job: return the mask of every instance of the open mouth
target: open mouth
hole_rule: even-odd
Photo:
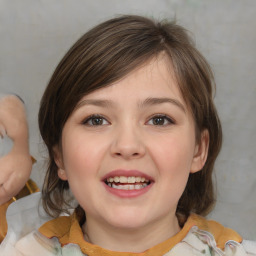
[[[108,178],[104,180],[105,184],[112,188],[122,190],[139,190],[144,188],[150,185],[151,181],[145,178],[146,177],[132,176],[127,176],[129,177],[123,176],[115,176],[113,177],[108,177]]]

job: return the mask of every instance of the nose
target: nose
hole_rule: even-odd
[[[114,139],[111,146],[111,155],[115,157],[119,157],[127,160],[142,157],[145,153],[145,146],[141,135],[137,128],[133,127],[123,127],[118,130],[114,130],[115,136],[114,134]]]

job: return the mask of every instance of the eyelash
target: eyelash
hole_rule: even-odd
[[[152,119],[153,123],[149,125],[157,126],[166,126],[175,124],[175,122],[173,119],[166,115],[162,114],[156,114],[158,115],[154,115],[145,123],[148,124]],[[101,126],[106,125],[111,123],[104,117],[104,116],[96,114],[93,114],[88,117],[83,121],[82,122],[83,125],[92,126]],[[153,119],[161,119],[160,124],[154,123]],[[96,119],[101,122],[98,124],[92,124],[93,120],[97,120]],[[163,121],[165,122],[161,124],[161,121]],[[108,123],[104,123],[105,120]]]
[[[106,118],[101,115],[96,114],[92,114],[94,115],[91,115],[88,117],[83,121],[82,122],[83,125],[92,126],[98,126],[107,125],[105,124],[89,124],[89,122],[91,122],[95,119],[99,119],[103,121],[104,122],[103,120],[107,121],[108,125],[109,123]]]
[[[146,122],[149,123],[149,121],[157,118],[160,119],[164,120],[164,124],[152,124],[150,125],[159,126],[166,126],[175,124],[175,121],[173,119],[166,115],[162,114],[158,114],[153,116]],[[166,122],[167,120],[167,124]]]

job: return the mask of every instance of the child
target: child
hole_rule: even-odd
[[[69,50],[56,69],[42,98],[39,114],[39,128],[49,153],[49,163],[42,193],[42,201],[45,211],[54,218],[41,226],[38,230],[14,239],[10,231],[2,245],[3,255],[134,255],[169,255],[256,255],[255,244],[243,241],[236,232],[217,223],[203,218],[212,208],[215,201],[212,180],[212,173],[215,160],[221,148],[222,135],[220,122],[212,98],[213,76],[210,68],[206,61],[196,49],[183,28],[173,23],[157,23],[147,18],[136,16],[121,16],[98,25],[87,33]],[[69,188],[79,204],[69,216],[70,203],[68,195]],[[15,205],[9,211],[14,212]]]

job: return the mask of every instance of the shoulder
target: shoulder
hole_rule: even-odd
[[[22,256],[20,255],[29,256],[53,256],[57,255],[58,250],[58,242],[54,240],[45,239],[42,235],[35,230],[27,234],[17,241],[15,243],[13,240],[14,236],[12,233],[8,238],[8,240],[4,240],[3,243],[0,248],[0,255],[3,256]]]
[[[14,197],[7,202],[1,205],[0,206],[0,219],[1,223],[0,228],[0,243],[2,242],[5,237],[7,233],[7,230],[11,225],[12,227],[13,217],[16,219],[20,217],[18,216],[23,216],[24,212],[26,212],[26,208],[30,210],[34,208],[34,210],[37,209],[37,203],[39,200],[40,196],[39,189],[35,182],[33,180],[29,179],[26,183],[25,185],[19,193]],[[35,161],[33,157],[31,157],[31,158],[33,162]],[[8,226],[7,223],[7,218],[9,219],[8,222]],[[32,193],[34,195],[28,196]]]
[[[67,216],[62,216],[47,222],[38,229],[39,233],[41,234],[45,237],[49,239],[56,238],[62,247],[66,246],[69,244],[75,244],[79,246],[84,252],[88,251],[86,250],[92,245],[87,242],[84,239],[83,233],[81,227],[79,223],[79,219],[75,213],[71,214],[73,215]]]
[[[187,221],[183,229],[187,231],[187,233],[183,240],[176,245],[166,256],[179,255],[219,255],[242,256],[251,256],[256,255],[256,242],[248,241],[243,241],[242,237],[238,233],[231,229],[225,227],[219,223],[215,221],[206,219],[202,217],[195,215],[191,215]]]
[[[237,242],[240,243],[243,241],[242,237],[235,231],[229,228],[225,227],[221,224],[213,220],[208,220],[198,215],[192,214],[189,218],[187,222],[188,225],[192,227],[193,226],[197,226],[199,230],[205,231],[211,234],[216,242],[218,248],[219,248],[223,249],[228,241],[232,240]]]
[[[7,233],[5,237],[0,245],[0,255],[12,256],[21,255],[31,255],[29,254],[22,254],[21,251],[25,244],[30,245],[29,249],[36,249],[40,245],[36,241],[38,240],[35,235],[36,231],[42,224],[50,219],[42,210],[39,206],[41,195],[40,193],[35,193],[28,196],[22,198],[10,204],[7,210],[6,214],[6,218],[8,229]],[[41,254],[33,254],[38,256]]]
[[[39,232],[45,236],[46,237],[51,238],[56,237],[60,240],[65,240],[68,238],[71,227],[74,221],[73,218],[73,216],[62,216],[55,219],[49,221],[44,224],[39,228]]]

